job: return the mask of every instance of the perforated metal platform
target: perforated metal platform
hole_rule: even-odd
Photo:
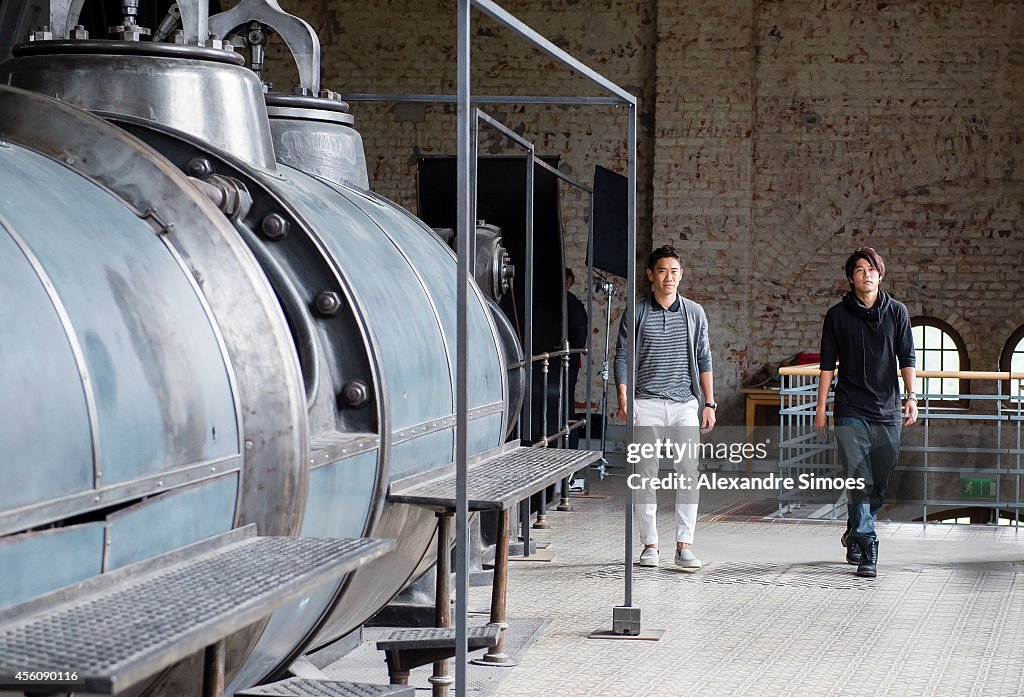
[[[599,460],[602,453],[595,451],[548,448],[532,448],[519,446],[469,465],[467,473],[468,510],[499,510],[508,508],[536,492]],[[442,476],[422,482],[399,481],[392,484],[388,497],[390,501],[439,508],[453,509],[455,505],[456,476],[453,470]]]
[[[293,678],[272,684],[251,688],[235,693],[235,697],[405,697],[413,697],[416,688],[406,685],[383,685],[313,680],[298,678]]]
[[[378,650],[389,650],[447,648],[454,648],[455,642],[455,628],[421,628],[419,629],[400,629],[390,632],[376,643]],[[467,629],[467,641],[470,650],[485,648],[494,645],[501,630],[499,626],[494,624],[489,624],[479,627],[472,627]]]
[[[79,680],[73,690],[111,695],[151,676],[186,657],[263,618],[296,597],[387,552],[394,546],[391,540],[252,537],[252,526],[246,531],[238,531],[59,590],[0,613],[0,684],[14,682],[15,674],[29,666],[75,672]]]

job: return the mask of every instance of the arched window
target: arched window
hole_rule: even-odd
[[[1020,325],[1011,335],[1004,346],[1001,355],[999,369],[1003,371],[1009,371],[1015,373],[1024,373],[1024,325]],[[1020,378],[1012,378],[1009,382],[1009,394],[1014,402],[1024,401],[1024,381]]]
[[[911,320],[912,333],[916,350],[918,371],[970,371],[969,358],[962,338],[951,325],[938,319],[929,317],[916,317]],[[925,378],[917,377],[915,389],[923,405],[925,394],[930,395],[930,400],[954,400],[961,403],[955,406],[966,406],[966,402],[959,400],[958,395],[970,393],[969,381],[947,377],[935,378]]]

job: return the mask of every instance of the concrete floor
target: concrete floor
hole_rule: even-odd
[[[611,627],[612,607],[623,603],[624,480],[615,476],[593,487],[607,499],[574,499],[575,512],[550,514],[551,530],[535,531],[538,539],[551,542],[553,562],[513,562],[509,582],[509,617],[549,617],[547,629],[492,693],[497,696],[582,695],[1007,695],[1024,695],[1024,534],[1013,529],[881,523],[879,578],[862,580],[844,561],[839,539],[845,524],[760,520],[740,523],[717,514],[749,499],[751,492],[704,492],[694,550],[706,566],[695,574],[675,570],[670,553],[663,554],[660,569],[634,568],[633,604],[642,608],[644,629],[664,629],[661,641],[589,639],[590,632]],[[658,517],[665,549],[672,548],[671,498],[665,497]],[[473,588],[470,604],[486,604],[487,588]],[[634,555],[641,548],[634,535]]]

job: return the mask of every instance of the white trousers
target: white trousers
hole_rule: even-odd
[[[664,399],[638,399],[635,403],[635,436],[638,443],[655,443],[659,439],[664,443],[667,439],[684,449],[680,458],[678,450],[671,454],[675,471],[679,476],[680,480],[692,484],[692,488],[677,487],[675,496],[676,528],[676,542],[693,543],[698,508],[697,471],[699,459],[697,449],[700,439],[698,404],[696,398],[684,404]],[[657,506],[655,492],[649,488],[634,491],[634,509],[643,545],[657,545],[659,540],[656,520]],[[636,465],[636,470],[642,481],[659,478],[659,459],[655,458],[641,458]]]

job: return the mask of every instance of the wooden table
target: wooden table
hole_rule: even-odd
[[[741,392],[745,395],[746,433],[746,442],[751,443],[758,422],[756,418],[758,407],[767,408],[780,407],[780,388],[775,389],[759,387],[753,388],[742,388]],[[767,425],[767,409],[762,409],[763,413],[761,425]],[[747,473],[752,474],[752,460],[747,458]]]

